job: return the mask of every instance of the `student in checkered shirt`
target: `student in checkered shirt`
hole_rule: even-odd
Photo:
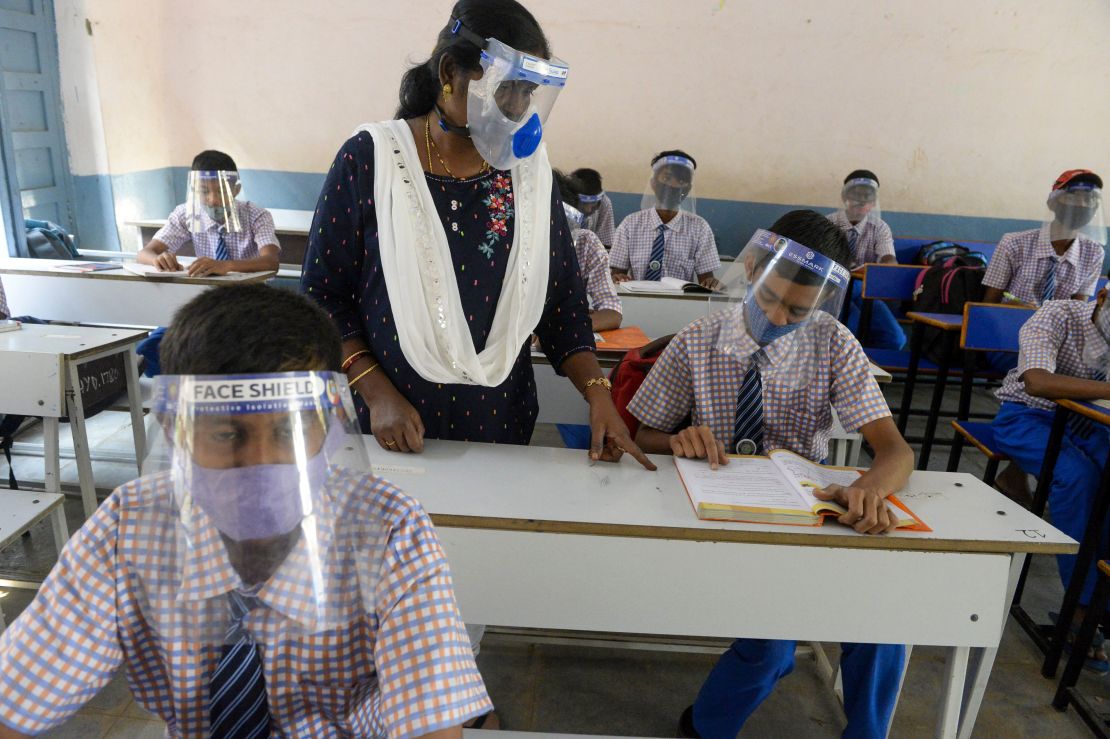
[[[236,200],[241,188],[236,164],[230,156],[220,151],[206,150],[194,157],[190,173],[187,201],[173,210],[166,223],[138,253],[137,262],[154,266],[161,271],[175,271],[183,269],[175,254],[187,244],[192,243],[196,258],[187,268],[189,276],[223,275],[229,272],[257,272],[278,270],[280,250],[272,216],[269,211],[251,202]]]
[[[1040,474],[1055,412],[1053,399],[1064,398],[1084,400],[1110,399],[1107,371],[1110,366],[1110,309],[1106,308],[1107,290],[1102,290],[1096,301],[1052,300],[1044,303],[1020,330],[1018,366],[1009,372],[996,395],[1003,404],[992,423],[997,448],[1012,459],[1022,473]],[[1075,416],[1065,431],[1065,435],[1052,476],[1048,505],[1054,526],[1078,541],[1084,537],[1088,516],[1098,492],[1100,475],[1110,446],[1108,427]],[[1089,653],[1086,668],[1101,674],[1110,673],[1110,661],[1100,644]],[[1076,555],[1057,555],[1057,563],[1063,586],[1068,586],[1075,565]],[[1079,600],[1082,605],[1090,602],[1097,573],[1092,567]],[[1110,535],[1110,526],[1104,526],[1103,539]],[[1076,614],[1076,625],[1084,618],[1081,612]]]
[[[604,190],[601,174],[592,168],[580,168],[571,173],[571,177],[581,184],[581,192],[579,196],[579,209],[587,216],[583,227],[594,232],[606,248],[612,247],[615,232],[614,217],[612,202]]]
[[[658,359],[627,409],[642,423],[636,441],[645,451],[706,459],[712,468],[728,463],[727,453],[763,454],[782,447],[818,463],[826,458],[834,408],[845,428],[859,431],[874,450],[873,465],[851,488],[835,486],[818,493],[818,497],[835,500],[849,510],[838,520],[867,535],[892,531],[897,522],[883,501],[905,484],[913,466],[913,453],[898,431],[860,345],[828,311],[837,311],[847,287],[848,243],[836,225],[814,211],[792,211],[781,218],[766,232],[758,232],[736,261],[749,284],[743,302],[696,321],[677,334]],[[795,641],[740,638],[723,655],[680,722],[680,736],[735,737],[747,718],[793,668]],[[846,736],[884,736],[895,705],[905,655],[902,645],[845,644],[842,660],[848,728]]]
[[[652,160],[652,172],[646,188],[641,210],[626,217],[616,231],[610,253],[610,260],[614,281],[642,280],[655,281],[668,277],[701,284],[714,289],[720,285],[713,273],[721,265],[712,229],[705,220],[694,213],[693,181],[697,163],[690,155],[680,150],[659,152]]]
[[[37,734],[60,725],[98,693],[122,666],[136,703],[166,722],[168,737],[371,736],[462,737],[462,722],[492,710],[455,602],[450,569],[432,523],[417,501],[366,471],[365,451],[341,368],[340,337],[328,315],[302,296],[260,285],[235,285],[203,293],[180,309],[164,340],[163,361],[169,375],[158,378],[152,402],[154,430],[142,477],[115,490],[68,543],[34,600],[0,637],[0,738]]]
[[[587,220],[579,201],[580,194],[584,186],[576,177],[554,170],[555,179],[562,199],[581,276],[586,288],[592,327],[595,332],[618,329],[622,320],[622,306],[611,277],[608,254],[598,236],[584,225]]]

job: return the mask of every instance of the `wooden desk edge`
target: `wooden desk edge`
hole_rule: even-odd
[[[959,322],[948,322],[940,320],[927,316],[920,312],[912,311],[906,313],[906,316],[917,322],[946,331],[951,331],[960,330],[963,324],[962,317],[953,313],[953,319]]]
[[[1033,553],[1040,554],[1073,554],[1078,551],[1078,545],[1025,542],[1019,544],[989,540],[978,541],[870,536],[849,537],[829,534],[796,535],[791,532],[690,528],[488,517],[431,513],[431,518],[437,527],[584,535],[694,541],[803,546],[900,551],[993,554]]]
[[[1099,406],[1092,408],[1087,406],[1080,402],[1069,399],[1060,399],[1055,402],[1071,411],[1081,415],[1102,424],[1110,425],[1110,409],[1103,409]]]
[[[64,504],[65,498],[65,494],[55,493],[47,493],[32,493],[41,496],[58,496],[53,501],[46,504],[42,510],[38,512],[30,523],[29,523],[17,533],[13,533],[6,541],[0,542],[0,548],[4,548],[10,545],[26,531],[40,523],[53,513],[55,509]],[[20,492],[31,492],[29,491],[17,491]]]
[[[166,283],[190,286],[220,286],[250,284],[271,279],[277,276],[277,271],[249,273],[249,277],[235,280],[227,280],[208,278],[181,278],[176,276],[156,277],[146,277],[129,272],[124,269],[82,273],[57,270],[48,268],[40,269],[30,269],[6,267],[0,264],[0,275],[18,275],[75,278],[87,278],[95,274],[94,279],[99,279],[148,282],[162,284]]]

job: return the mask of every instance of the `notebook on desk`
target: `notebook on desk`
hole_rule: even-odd
[[[597,351],[625,351],[642,347],[652,341],[639,327],[631,326],[600,332],[593,333]]]
[[[678,294],[688,293],[710,294],[714,291],[697,283],[664,276],[659,281],[645,280],[631,280],[620,283],[625,290],[636,293]]]
[[[712,471],[706,461],[675,457],[674,461],[690,501],[699,519],[787,525],[820,526],[827,516],[837,517],[847,511],[836,502],[817,500],[813,491],[834,484],[849,486],[863,473],[859,469],[818,465],[790,451],[774,450],[766,457],[730,455],[730,463]],[[899,530],[932,531],[894,495],[887,497],[888,509],[896,513]]]
[[[93,272],[109,270],[117,270],[123,267],[122,263],[116,262],[80,262],[58,265],[54,266],[53,269],[59,271],[81,273]]]

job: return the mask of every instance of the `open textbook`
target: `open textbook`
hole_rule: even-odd
[[[648,293],[673,294],[692,293],[707,294],[715,292],[697,283],[670,277],[664,277],[657,281],[649,280],[631,280],[620,283],[624,289],[631,292]]]
[[[160,271],[157,267],[132,261],[122,263],[123,270],[134,274],[152,279],[165,278],[186,278],[192,280],[217,280],[233,282],[247,279],[258,273],[230,272],[224,275],[217,275],[211,274],[203,276],[192,277],[188,275],[187,268],[190,262],[182,261],[183,269],[171,271]]]
[[[832,484],[851,485],[862,472],[853,468],[821,466],[787,450],[775,450],[766,457],[730,455],[730,462],[713,471],[706,461],[675,457],[675,463],[690,500],[699,519],[813,526],[821,525],[825,516],[839,516],[847,511],[835,502],[818,500],[812,492]],[[899,528],[920,531],[931,530],[894,496],[888,496],[887,507],[897,515]]]

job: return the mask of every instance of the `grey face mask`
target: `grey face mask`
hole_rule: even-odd
[[[205,206],[205,211],[208,215],[211,218],[218,223],[224,223],[226,220],[226,209],[222,206]]]

